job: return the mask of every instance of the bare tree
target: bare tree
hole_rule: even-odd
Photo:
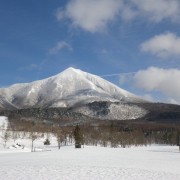
[[[4,147],[6,147],[6,145],[11,136],[8,130],[4,131],[1,137],[3,139],[4,143]]]
[[[55,130],[55,135],[57,140],[58,146],[59,150],[63,141],[62,129],[58,128]]]
[[[13,130],[12,133],[12,138],[14,141],[14,142],[18,139],[19,135],[19,132]]]
[[[34,152],[35,151],[34,146],[34,142],[37,138],[38,140],[38,136],[39,137],[37,132],[34,130],[37,130],[38,129],[33,121],[30,126],[29,138],[31,139],[31,152]]]
[[[31,152],[32,152],[36,151],[34,149],[34,141],[38,138],[37,133],[36,133],[33,131],[31,131],[29,135],[29,137],[31,140]]]

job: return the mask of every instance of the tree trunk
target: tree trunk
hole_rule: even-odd
[[[60,139],[58,142],[58,147],[60,150],[61,144]]]
[[[31,151],[32,153],[33,151],[33,141],[32,139]]]

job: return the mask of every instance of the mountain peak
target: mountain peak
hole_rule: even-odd
[[[65,69],[65,71],[74,71],[78,70],[78,69],[71,67],[67,67],[69,68]]]
[[[74,75],[81,75],[82,76],[85,72],[79,69],[73,68],[74,67],[70,67],[66,69],[59,73],[60,74],[55,75],[55,77],[60,77],[64,76],[68,78],[68,77],[72,77]]]
[[[66,72],[84,72],[82,70],[71,67],[70,67],[66,69],[61,73]]]
[[[10,104],[18,108],[35,107],[70,107],[78,103],[85,103],[97,101],[126,102],[142,102],[143,100],[138,97],[98,76],[83,71],[72,67],[69,67],[62,72],[56,75],[46,79],[24,84],[16,84],[16,86],[11,87],[4,89],[0,89],[0,106],[4,107],[4,104]]]

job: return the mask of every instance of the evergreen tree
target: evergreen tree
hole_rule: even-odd
[[[75,148],[81,148],[81,146],[83,142],[83,136],[80,128],[79,125],[76,125],[74,132],[75,146]]]
[[[50,145],[50,140],[48,138],[44,141],[44,145]]]
[[[179,153],[180,151],[180,131],[177,131],[176,134],[176,143],[178,147],[179,145]]]

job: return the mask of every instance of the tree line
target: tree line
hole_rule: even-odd
[[[34,141],[39,138],[45,135],[52,134],[56,137],[57,143],[57,147],[60,149],[62,145],[65,146],[69,144],[75,144],[75,148],[80,148],[84,145],[88,145],[108,147],[114,147],[112,148],[120,147],[124,148],[132,146],[139,146],[155,144],[159,144],[178,145],[180,149],[180,127],[176,125],[162,124],[153,124],[151,125],[141,124],[119,123],[118,125],[112,121],[111,123],[98,125],[86,124],[82,124],[71,126],[59,126],[58,124],[54,124],[42,122],[19,120],[10,120],[7,129],[2,133],[1,138],[4,142],[5,147],[7,142],[10,138],[16,141],[20,135],[24,137],[28,137],[31,141],[31,151],[34,151]],[[50,144],[50,139],[49,141],[48,135],[44,143],[47,145]]]

